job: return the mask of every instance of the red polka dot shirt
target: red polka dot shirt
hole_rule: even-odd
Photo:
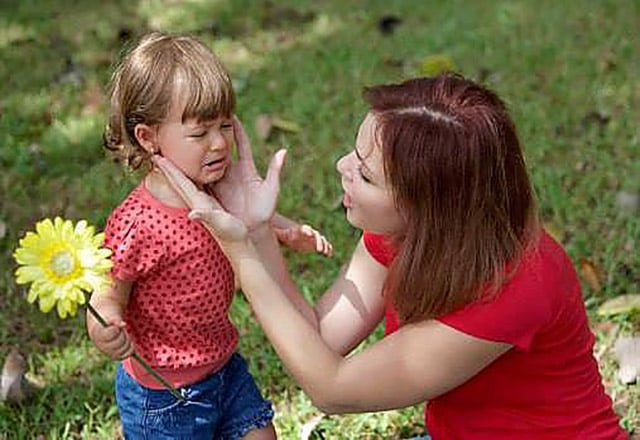
[[[109,217],[105,230],[106,244],[113,252],[112,276],[123,281],[132,281],[133,285],[125,315],[127,329],[136,351],[161,374],[176,386],[182,386],[196,381],[221,368],[237,347],[238,333],[227,314],[234,294],[234,274],[230,264],[214,239],[199,222],[187,218],[188,209],[174,208],[162,204],[149,193],[143,183],[135,189]],[[124,364],[125,369],[142,385],[152,388],[162,388],[138,363],[127,360]]]

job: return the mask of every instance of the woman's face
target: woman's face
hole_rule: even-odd
[[[384,174],[382,153],[375,136],[375,131],[377,124],[376,117],[369,112],[359,127],[355,148],[339,160],[337,164],[337,169],[341,176],[341,181],[344,192],[343,203],[346,209],[348,221],[355,227],[375,233],[388,234],[396,233],[402,229],[404,224],[394,204],[392,189],[385,178]]]

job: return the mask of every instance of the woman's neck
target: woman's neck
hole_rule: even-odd
[[[176,208],[188,208],[188,205],[184,201],[180,195],[169,183],[162,173],[155,170],[153,170],[147,174],[144,179],[144,185],[151,195],[165,205]]]

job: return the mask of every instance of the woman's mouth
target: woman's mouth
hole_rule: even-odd
[[[343,198],[342,202],[344,207],[348,209],[351,208],[352,204],[351,197],[345,192],[343,196]]]

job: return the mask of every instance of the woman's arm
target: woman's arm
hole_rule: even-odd
[[[253,231],[250,235],[254,247],[265,268],[294,306],[318,332],[331,349],[342,355],[349,353],[357,344],[369,334],[382,319],[384,311],[384,303],[382,289],[386,275],[386,268],[373,259],[365,249],[361,239],[350,260],[328,290],[324,293],[315,306],[311,307],[298,290],[290,277],[279,247],[269,227],[263,227]]]
[[[345,359],[332,348],[286,297],[263,263],[254,245],[247,243],[234,251],[232,258],[245,293],[267,336],[287,369],[319,408],[326,412],[333,413],[373,411],[404,407],[433,398],[465,382],[509,349],[510,345],[483,340],[467,335],[433,320],[405,326],[398,331],[359,353]]]

